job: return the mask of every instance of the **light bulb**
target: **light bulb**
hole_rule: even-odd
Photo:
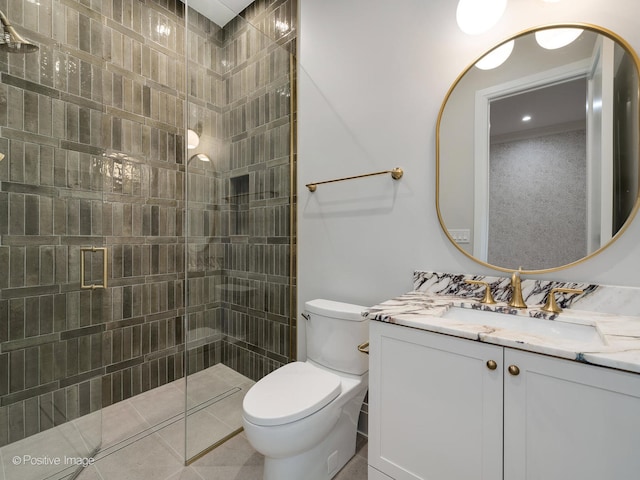
[[[190,129],[188,129],[187,134],[187,145],[188,149],[192,149],[196,148],[199,144],[199,138],[198,134],[194,131]]]
[[[550,50],[557,49],[568,45],[578,38],[583,31],[582,29],[570,28],[554,28],[552,29],[540,30],[535,32],[535,37],[538,44],[543,48]]]
[[[514,48],[514,40],[512,40],[496,48],[481,58],[475,65],[478,68],[482,70],[488,70],[496,68],[504,63],[508,59]]]
[[[506,9],[507,0],[460,0],[457,7],[456,17],[459,28],[465,33],[472,35],[479,34],[487,31],[497,23]]]

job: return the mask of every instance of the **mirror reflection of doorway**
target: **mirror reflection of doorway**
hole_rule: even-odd
[[[617,68],[614,83],[614,134],[613,199],[613,232],[619,231],[627,220],[635,204],[638,190],[639,174],[637,165],[640,126],[639,122],[637,76],[635,66],[632,59],[616,48],[616,57],[621,57],[619,61],[616,59]],[[632,135],[620,135],[619,132],[632,131]]]
[[[587,89],[586,77],[582,77],[490,101],[489,205],[488,252],[489,264],[512,264],[518,258],[524,268],[540,267],[545,268],[574,261],[587,255],[586,234],[587,172],[585,100]],[[530,216],[532,210],[536,211],[536,215]]]
[[[638,104],[637,77],[631,58],[611,40],[602,37],[596,43],[586,75],[494,98],[489,102],[490,120],[489,172],[488,261],[492,264],[512,263],[517,258],[521,264],[544,268],[573,262],[598,249],[619,232],[634,207],[638,188],[638,163],[628,160],[638,156]],[[533,209],[538,213],[525,222],[517,223],[517,219]],[[629,130],[633,135],[616,135]]]

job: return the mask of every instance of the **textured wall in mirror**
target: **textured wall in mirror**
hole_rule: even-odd
[[[490,145],[489,201],[492,206],[489,213],[489,235],[488,262],[497,265],[509,265],[514,258],[521,259],[523,269],[548,268],[573,262],[586,255],[586,173],[585,130],[575,131]],[[542,215],[529,214],[534,209],[546,213]]]

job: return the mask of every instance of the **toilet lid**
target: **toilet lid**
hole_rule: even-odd
[[[307,416],[322,408],[338,396],[341,390],[340,378],[336,375],[304,362],[293,362],[279,368],[266,376],[250,388],[243,401],[244,417],[251,422],[258,425],[269,426],[285,424],[298,420]]]

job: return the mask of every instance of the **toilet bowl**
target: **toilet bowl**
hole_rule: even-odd
[[[243,425],[248,440],[255,449],[265,456],[264,480],[330,480],[355,453],[358,417],[368,386],[368,357],[357,350],[357,346],[368,340],[368,323],[360,314],[366,307],[323,300],[315,300],[306,304],[308,361],[293,362],[274,371],[256,383],[249,391],[243,400]]]

